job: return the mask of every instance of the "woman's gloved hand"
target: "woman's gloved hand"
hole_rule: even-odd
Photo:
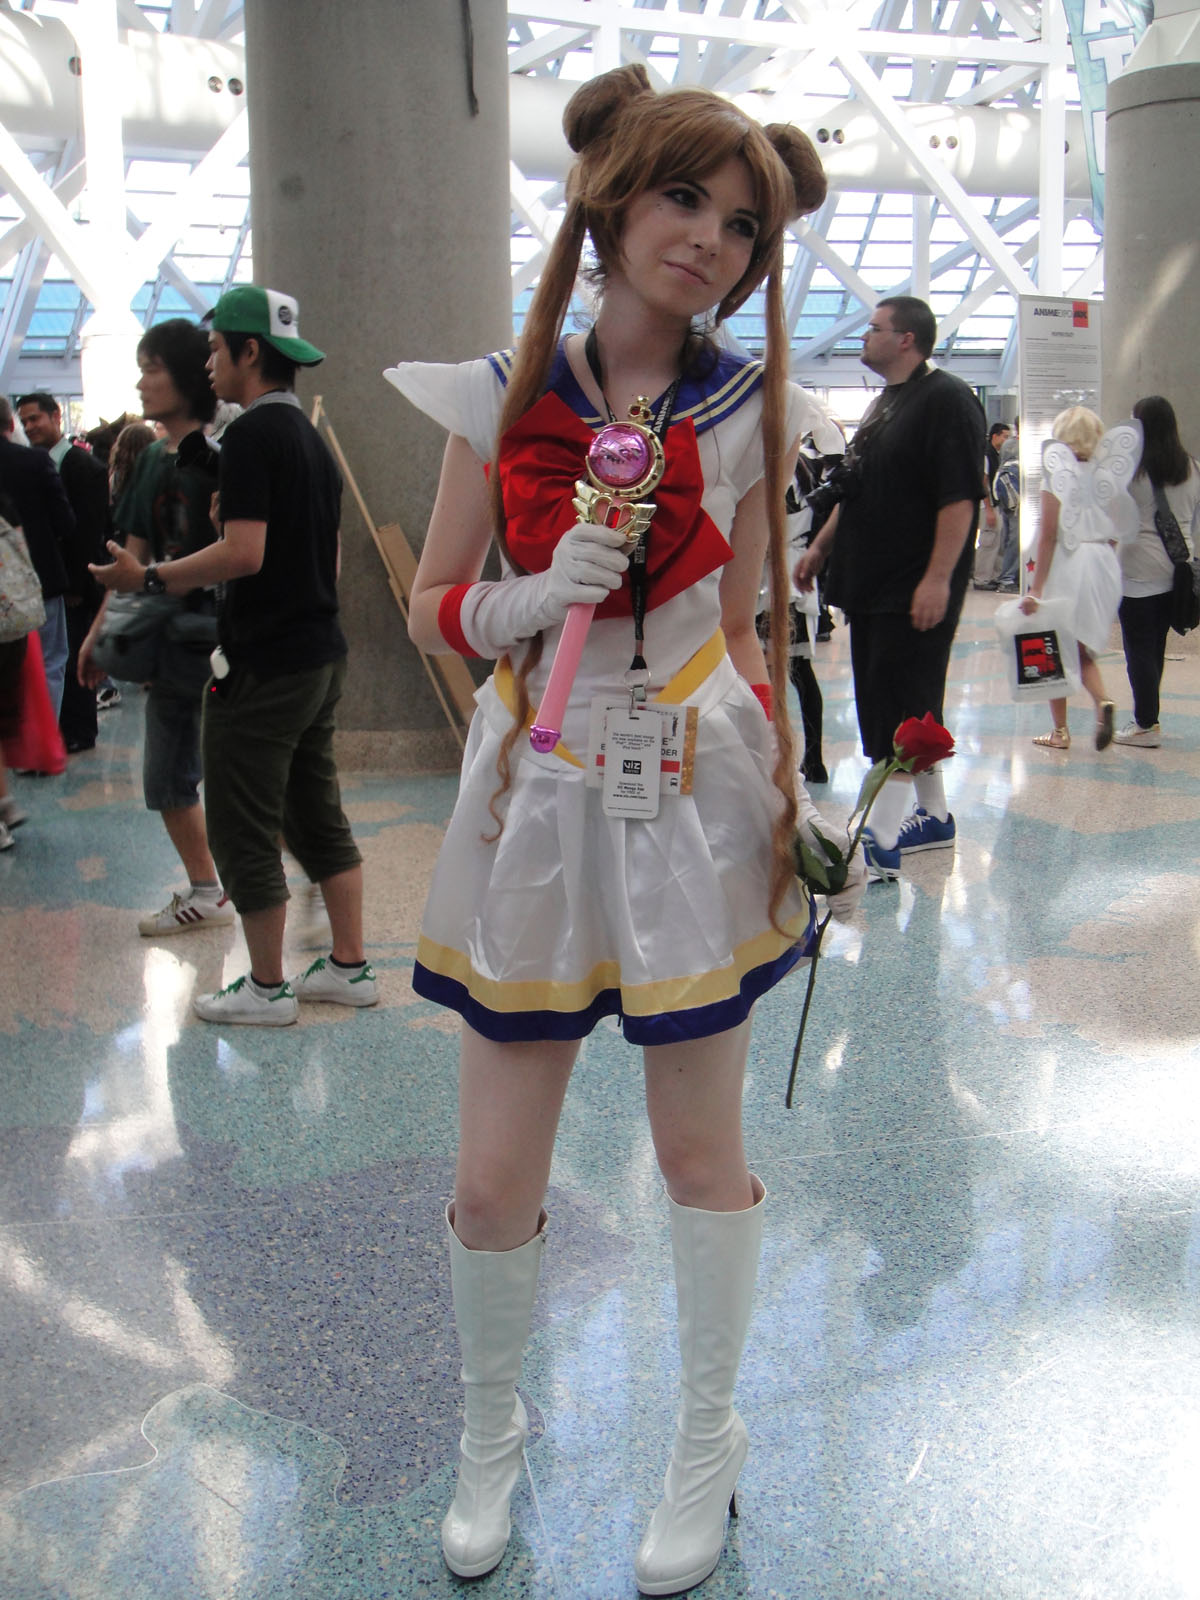
[[[462,603],[459,621],[464,636],[478,656],[496,659],[514,644],[564,621],[572,604],[598,605],[620,586],[632,548],[619,530],[580,521],[567,530],[556,544],[550,567],[539,573],[509,576],[497,582],[482,582],[472,585]]]

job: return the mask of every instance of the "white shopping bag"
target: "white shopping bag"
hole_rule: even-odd
[[[1070,604],[1062,600],[1042,600],[1033,614],[1023,613],[1016,599],[1000,604],[993,619],[1004,650],[1010,698],[1015,702],[1038,701],[1069,697],[1080,691],[1078,644],[1069,627]]]

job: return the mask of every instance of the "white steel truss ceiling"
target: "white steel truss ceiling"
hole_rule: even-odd
[[[1021,293],[1092,295],[1102,288],[1102,247],[1092,217],[1067,29],[1060,0],[557,0],[512,0],[508,7],[513,116],[513,294],[517,325],[559,217],[565,152],[557,122],[569,86],[623,62],[642,61],[657,87],[698,83],[729,96],[764,121],[793,120],[817,141],[831,177],[830,197],[819,215],[797,225],[789,241],[786,303],[796,376],[823,389],[860,385],[857,336],[875,299],[888,292],[916,292],[934,305],[944,342],[937,357],[980,386],[1012,387],[1014,298]],[[199,315],[228,284],[252,277],[240,0],[26,0],[11,25],[80,28],[84,14],[110,13],[113,45],[146,74],[166,72],[182,51],[205,51],[211,104],[201,104],[187,139],[125,109],[124,200],[127,236],[117,242],[134,314],[143,325],[168,315]],[[0,34],[0,329],[0,373],[6,394],[43,386],[64,397],[80,393],[78,341],[96,289],[90,269],[84,119],[22,103]],[[753,300],[734,321],[732,336],[753,351],[761,342],[761,312]]]

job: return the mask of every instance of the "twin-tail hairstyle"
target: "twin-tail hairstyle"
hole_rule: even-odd
[[[771,610],[769,669],[775,720],[777,757],[773,778],[784,802],[775,830],[770,912],[773,921],[795,873],[791,851],[796,814],[794,744],[787,709],[790,580],[786,560],[785,495],[793,470],[784,433],[788,349],[783,320],[783,234],[787,222],[822,205],[827,182],[814,146],[800,130],[782,123],[763,127],[712,92],[691,88],[654,93],[643,66],[616,68],[584,84],[569,101],[562,120],[566,138],[577,158],[568,177],[566,210],[525,321],[502,408],[490,487],[496,541],[514,570],[523,571],[508,552],[498,463],[500,439],[543,394],[579,272],[585,240],[591,238],[601,290],[607,274],[619,265],[624,217],[634,198],[672,179],[701,180],[733,157],[741,157],[749,168],[759,226],[747,272],[714,311],[717,325],[742,306],[765,277],[767,287],[762,426],[768,507]],[[542,656],[542,635],[532,641],[517,673],[514,723],[497,756],[500,785],[491,802],[492,811],[511,783],[510,754],[531,709],[526,678]],[[707,349],[702,336],[692,342]]]

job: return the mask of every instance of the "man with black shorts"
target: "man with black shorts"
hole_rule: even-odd
[[[862,362],[885,378],[886,387],[869,408],[851,445],[843,498],[796,567],[797,582],[807,588],[828,560],[827,594],[848,616],[857,710],[864,753],[873,761],[891,756],[895,729],[904,719],[931,713],[940,723],[950,652],[969,577],[980,500],[986,435],[984,411],[971,389],[957,377],[928,365],[936,340],[936,323],[928,304],[914,297],[898,296],[880,300],[863,335]],[[938,767],[914,778],[900,773],[884,784],[863,837],[869,876],[874,880],[896,878],[904,853],[954,847],[955,827]],[[915,808],[910,809],[912,783],[916,789]]]
[[[145,568],[116,551],[114,565],[98,574],[113,586],[175,593],[201,582],[224,584],[212,678],[205,694],[202,740],[209,838],[221,878],[241,918],[251,961],[251,972],[218,992],[195,997],[194,1010],[207,1022],[280,1026],[298,1020],[297,998],[361,1007],[377,1003],[378,982],[362,951],[362,861],[343,811],[333,751],[334,715],[345,675],[346,643],[338,622],[337,578],[341,481],[328,450],[305,415],[293,387],[297,366],[318,364],[324,354],[299,336],[297,303],[287,296],[255,286],[238,286],[222,296],[209,317],[209,369],[216,396],[245,408],[221,435],[219,488],[220,542],[195,555]],[[289,982],[283,971],[283,943],[288,892],[279,847],[281,837],[311,879],[321,887],[333,933],[332,951]]]

